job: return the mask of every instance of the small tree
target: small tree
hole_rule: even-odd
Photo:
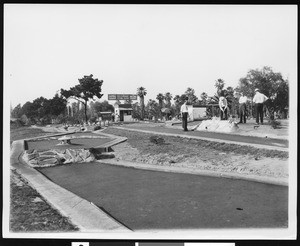
[[[200,96],[201,100],[201,105],[207,105],[208,97],[208,96],[206,92],[203,92],[203,94],[202,92]]]
[[[114,106],[108,103],[108,101],[104,100],[106,101],[100,102],[96,102],[92,104],[91,105],[92,111],[93,111],[97,114],[99,114],[99,112],[108,112],[106,111],[114,112]]]
[[[61,95],[65,97],[66,99],[71,98],[72,98],[82,103],[84,106],[85,122],[87,123],[88,122],[87,111],[87,106],[88,102],[91,98],[93,101],[95,96],[96,97],[100,99],[103,95],[102,93],[101,95],[101,87],[103,83],[103,80],[94,79],[92,74],[88,76],[84,76],[83,78],[79,79],[79,84],[73,87],[72,87],[68,90],[61,89]]]
[[[133,108],[132,117],[135,119],[141,119],[141,113],[140,115],[141,110],[140,107],[137,102],[133,104],[132,105],[132,110]]]
[[[155,120],[156,122],[158,118],[161,114],[161,110],[159,104],[154,100],[150,99],[147,105],[148,116],[149,118],[153,118],[154,116]]]

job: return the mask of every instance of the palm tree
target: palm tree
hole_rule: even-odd
[[[161,110],[163,107],[163,102],[165,98],[163,94],[161,93],[159,93],[156,98],[158,100],[159,108],[159,115],[160,119],[162,119],[162,115]]]
[[[158,118],[161,113],[160,108],[158,104],[155,100],[150,99],[147,106],[149,110],[149,112],[148,113],[150,118],[154,117],[155,118],[155,122],[156,122]]]
[[[164,98],[165,96],[166,103],[166,107],[169,108],[171,107],[171,101],[173,97],[172,96],[170,92],[166,92],[168,93],[165,93]]]
[[[137,89],[137,94],[140,98],[141,112],[141,118],[143,121],[144,117],[144,113],[145,107],[144,102],[144,98],[147,93],[146,89],[144,87],[140,87],[138,88]]]
[[[219,79],[215,81],[215,86],[217,89],[217,95],[220,96],[220,94],[224,88],[225,84],[224,80],[220,79]]]
[[[188,104],[192,105],[197,103],[198,99],[196,95],[195,94],[195,90],[192,88],[188,87],[186,91],[185,92],[186,97],[188,97]]]
[[[165,98],[163,94],[161,93],[159,93],[156,98],[158,100],[160,108],[161,107],[162,109],[163,105],[163,101]]]

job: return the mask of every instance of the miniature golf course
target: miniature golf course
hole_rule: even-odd
[[[79,133],[74,133],[62,136],[50,137],[43,137],[36,139],[26,141],[27,144],[26,149],[30,150],[33,149],[37,150],[60,149],[67,149],[71,148],[73,149],[77,149],[86,148],[84,149],[92,148],[96,148],[96,147],[109,142],[113,140],[113,138],[89,132],[77,132]],[[58,140],[64,137],[67,137],[71,139],[71,145],[64,144],[60,144],[60,142],[62,141]]]
[[[93,203],[121,223],[132,230],[147,229],[157,230],[166,229],[229,228],[286,228],[288,224],[288,187],[232,179],[208,177],[196,175],[163,172],[137,169],[110,165],[98,162],[59,165],[51,167],[36,168],[55,183]]]

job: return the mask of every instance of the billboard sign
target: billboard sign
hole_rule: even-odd
[[[135,94],[108,94],[108,100],[137,100],[137,95]]]

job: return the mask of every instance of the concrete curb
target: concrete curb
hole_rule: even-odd
[[[35,137],[24,139],[23,140],[23,141],[36,140],[34,139],[46,138],[59,136],[73,134],[77,132],[67,132],[65,133],[61,133],[46,135]]]
[[[130,128],[118,127],[113,126],[113,128],[131,131],[133,131],[145,133],[160,135],[168,136],[179,137],[194,139],[204,140],[212,142],[224,143],[231,144],[241,145],[245,146],[249,146],[261,149],[275,150],[284,151],[288,151],[288,149],[286,148],[276,146],[264,145],[248,143],[239,142],[235,141],[224,140],[218,139],[209,138],[196,136],[192,136],[183,134],[167,133],[151,131],[147,130],[134,129]]]
[[[63,215],[69,218],[72,223],[78,227],[81,232],[105,232],[109,231],[116,232],[133,232],[127,228],[117,221],[115,220],[93,204],[69,191],[59,186],[52,182],[39,172],[36,170],[21,162],[19,158],[24,149],[25,140],[20,140],[12,142],[11,157],[11,168],[14,168],[43,198]]]
[[[99,146],[94,147],[96,148],[108,148],[107,146],[111,147],[118,144],[123,142],[128,140],[127,139],[127,138],[105,133],[103,132],[104,128],[103,130],[94,131],[93,133],[100,134],[107,137],[113,138],[115,139],[111,141],[106,143]]]
[[[205,176],[234,179],[250,181],[283,186],[288,186],[288,180],[284,178],[261,177],[253,175],[244,175],[236,173],[219,172],[206,170],[192,170],[188,168],[169,167],[161,166],[156,166],[148,164],[142,163],[136,163],[127,161],[107,159],[108,160],[99,160],[98,162],[106,164],[115,165],[140,169],[155,171],[159,171],[177,173],[181,173],[198,175]]]

